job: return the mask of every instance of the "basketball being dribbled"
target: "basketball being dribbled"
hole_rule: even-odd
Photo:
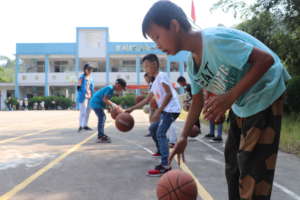
[[[122,108],[121,108],[117,106],[118,107],[113,108],[110,112],[112,118],[115,119],[116,119],[116,118],[119,114],[123,112]]]
[[[194,125],[193,125],[192,129],[189,134],[189,136],[193,138],[198,136],[200,134],[200,130],[198,126]]]
[[[115,124],[118,129],[119,130],[123,132],[127,132],[131,130],[133,128],[134,124],[134,120],[132,116],[129,113],[123,112],[121,113],[116,117]]]
[[[188,174],[180,170],[171,170],[162,176],[159,181],[156,189],[158,200],[196,200],[198,195],[197,188],[196,184],[193,178]]]

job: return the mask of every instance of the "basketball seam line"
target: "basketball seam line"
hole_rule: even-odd
[[[161,198],[163,198],[168,195],[170,194],[168,193],[175,192],[178,188],[183,187],[189,184],[195,180],[191,180],[191,181],[185,183],[180,186],[177,187],[173,189],[173,187],[171,184],[172,189],[170,192],[169,189],[167,194],[166,192],[166,194],[161,196]],[[162,186],[162,184],[160,184],[158,185]],[[192,196],[190,195],[189,195],[187,196]],[[169,183],[169,178],[168,181]]]
[[[187,193],[180,189],[183,187],[189,184],[195,180],[193,180],[183,185],[179,186],[178,190],[182,193],[186,195],[187,196],[192,197],[192,195]],[[198,193],[198,192],[197,191],[197,193]]]
[[[194,181],[193,177],[192,180],[189,182],[184,183],[186,184],[181,185],[179,185],[179,180],[178,178],[177,186],[178,185],[180,186],[178,186],[178,190],[184,194],[190,197],[193,195],[188,194],[181,190],[181,188],[189,184]]]
[[[179,200],[180,200],[177,195],[176,192],[176,191],[173,186],[170,180],[169,181],[169,177],[167,177],[167,179],[172,188],[172,192],[175,193],[176,199]],[[177,176],[178,178],[178,173]],[[170,193],[169,192],[169,194],[170,194]]]
[[[167,197],[165,196],[170,195],[168,194],[172,192],[172,190],[170,191],[169,192],[169,188],[162,184],[159,184],[157,185],[166,189],[167,193],[166,193],[160,197],[159,198],[158,196],[159,200],[162,198]]]

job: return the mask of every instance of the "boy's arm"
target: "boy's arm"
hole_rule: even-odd
[[[150,102],[150,101],[153,97],[153,93],[151,92],[150,92],[145,99],[144,99],[140,102],[129,108],[124,111],[131,113],[129,112],[131,112],[136,109],[141,107]]]
[[[82,79],[81,77],[78,81],[77,90],[80,90],[81,88],[82,83]]]
[[[192,96],[192,102],[191,107],[189,110],[187,118],[180,138],[176,144],[173,151],[171,153],[169,157],[169,163],[171,163],[173,159],[176,154],[178,155],[178,162],[180,162],[180,156],[183,156],[184,151],[187,145],[187,139],[190,132],[194,124],[195,124],[196,120],[198,120],[203,106],[204,101],[203,97],[203,93],[200,91],[199,93]]]
[[[163,100],[162,104],[157,110],[157,112],[161,113],[164,109],[169,103],[172,98],[172,93],[170,87],[170,86],[165,83],[162,83],[162,85],[166,94],[165,98]]]
[[[157,109],[155,111],[152,115],[151,118],[152,120],[157,119],[159,119],[159,117],[161,113],[164,109],[169,103],[172,98],[172,93],[170,87],[166,83],[162,82],[162,85],[166,94],[166,95],[163,100],[162,105]]]
[[[269,69],[273,65],[274,61],[273,57],[268,53],[261,50],[257,48],[253,48],[253,50],[250,55],[248,61],[251,65],[250,69],[240,81],[230,90],[227,93],[213,97],[207,100],[203,109],[205,119],[210,120],[214,120],[218,121],[237,99],[254,85]]]
[[[112,108],[116,107],[116,104],[111,101],[108,97],[109,96],[105,96],[103,97],[103,101],[107,106],[111,106]]]

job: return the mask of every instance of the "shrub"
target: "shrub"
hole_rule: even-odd
[[[72,108],[72,107],[74,103],[71,99],[61,96],[50,96],[46,97],[42,96],[35,96],[37,97],[33,97],[28,100],[28,104],[29,109],[33,109],[34,102],[39,104],[43,101],[45,102],[45,106],[44,104],[46,110],[55,109],[62,108],[60,109],[65,109]]]
[[[135,103],[135,95],[133,94],[126,94],[128,95],[120,96],[116,96],[112,97],[111,101],[112,99],[112,103],[113,102],[117,104],[122,106],[123,108],[127,108],[133,106]]]
[[[300,88],[300,76],[296,76],[290,80],[289,81],[287,85],[287,99],[286,104],[285,106],[288,112],[299,113],[300,113]]]

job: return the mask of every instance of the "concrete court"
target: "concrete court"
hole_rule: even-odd
[[[25,200],[37,199],[50,200],[75,200],[79,199],[90,200],[156,200],[156,194],[155,189],[158,178],[149,177],[145,175],[147,170],[160,162],[150,157],[150,153],[155,150],[151,138],[143,137],[147,133],[148,117],[141,111],[133,111],[136,124],[133,130],[127,133],[122,133],[116,130],[109,116],[107,120],[106,134],[112,137],[112,144],[96,144],[96,118],[93,112],[90,116],[90,125],[95,131],[77,133],[79,112],[75,111],[17,111],[13,112],[0,112],[0,200],[8,199]],[[200,190],[198,199],[209,200],[227,200],[227,189],[224,172],[223,144],[210,143],[200,136],[194,140],[190,140],[186,155],[186,166],[197,179]],[[300,200],[300,189],[300,159],[295,156],[280,152],[279,156],[272,198],[274,200]],[[183,121],[177,120],[176,125],[179,133],[183,125]],[[208,131],[207,127],[203,125],[202,129],[204,133]],[[173,168],[178,168],[177,164],[173,161]]]

